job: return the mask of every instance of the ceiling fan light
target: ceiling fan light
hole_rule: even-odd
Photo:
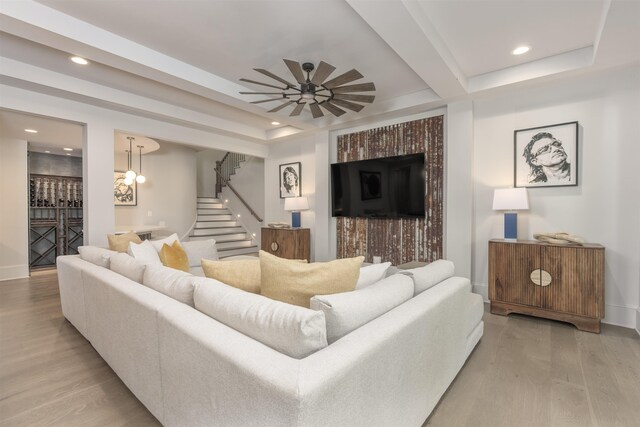
[[[125,174],[125,178],[128,179],[130,179],[132,182],[136,177],[136,173],[132,170],[128,170]]]

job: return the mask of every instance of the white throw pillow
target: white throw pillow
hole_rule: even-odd
[[[310,309],[324,311],[326,322],[328,343],[332,343],[363,325],[382,315],[413,297],[414,289],[414,281],[407,275],[394,275],[377,282],[363,289],[328,295],[317,295],[310,299]]]
[[[142,262],[138,261],[126,253],[118,253],[110,257],[110,269],[115,272],[124,276],[138,283],[142,283],[144,271],[146,266]]]
[[[326,326],[324,313],[270,299],[260,295],[250,293],[227,285],[214,279],[204,278],[195,278],[195,287],[194,298],[195,308],[226,325],[282,353],[298,359],[303,358],[314,352],[327,346]]]
[[[194,290],[194,276],[188,273],[176,269],[163,266],[147,265],[143,275],[142,284],[192,307],[194,306],[193,296]]]
[[[178,234],[174,233],[169,236],[165,238],[156,240],[151,240],[150,242],[158,253],[159,253],[162,248],[163,244],[167,243],[167,245],[171,246],[176,240],[179,241]]]
[[[144,240],[142,243],[138,244],[129,241],[129,246],[127,252],[132,257],[146,265],[162,265],[160,258],[157,251],[149,240]]]
[[[110,264],[110,257],[118,253],[119,252],[114,251],[104,248],[93,246],[79,246],[78,249],[81,259],[101,267],[109,268]]]
[[[186,253],[189,260],[189,267],[200,267],[202,259],[214,260],[218,260],[218,256],[216,242],[213,238],[206,240],[200,240],[181,242],[181,244]]]
[[[425,266],[413,269],[403,270],[403,271],[411,273],[413,277],[415,285],[415,290],[414,294],[416,295],[432,287],[440,282],[453,276],[455,270],[453,262],[446,260],[437,260]]]
[[[384,278],[385,278],[387,270],[391,265],[391,262],[386,262],[384,263],[367,265],[360,268],[360,274],[355,288],[356,290],[364,288]]]

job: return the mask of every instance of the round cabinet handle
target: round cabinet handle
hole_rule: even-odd
[[[279,247],[278,243],[274,241],[275,242],[272,242],[270,246],[272,251],[274,251],[274,252],[278,250],[279,248]]]
[[[551,277],[550,273],[542,269],[536,269],[531,272],[530,277],[531,280],[535,285],[545,287],[550,285],[552,281],[552,277]]]

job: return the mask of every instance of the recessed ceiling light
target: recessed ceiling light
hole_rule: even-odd
[[[280,122],[274,121],[270,123],[275,126],[280,125]]]
[[[73,151],[73,149],[71,148],[63,148],[64,151]]]
[[[76,56],[72,56],[74,57],[71,57],[71,61],[72,61],[77,64],[83,65],[87,65],[88,63],[89,62],[85,59],[81,57]]]
[[[48,150],[43,151],[46,153],[50,153],[50,151]]]
[[[528,52],[530,49],[530,47],[528,46],[520,46],[515,49],[512,52],[513,55],[521,55]]]
[[[69,156],[72,154],[70,153],[65,154]]]
[[[33,129],[24,129],[25,132],[32,133],[38,133],[38,131]]]

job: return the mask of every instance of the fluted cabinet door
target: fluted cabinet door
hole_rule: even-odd
[[[541,302],[540,287],[534,284],[531,279],[531,272],[540,268],[540,250],[538,245],[534,245],[502,242],[489,242],[489,300],[539,307]]]

